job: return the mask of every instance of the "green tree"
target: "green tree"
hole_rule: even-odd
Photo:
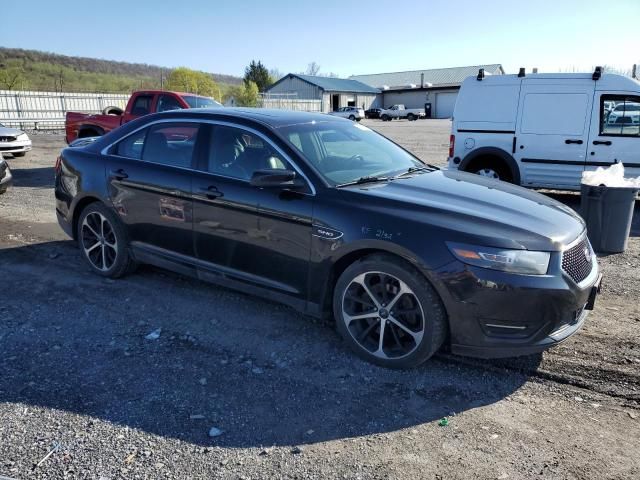
[[[185,67],[180,67],[171,71],[167,77],[166,88],[169,90],[186,92],[220,99],[220,89],[210,75],[203,72],[195,71]]]
[[[5,66],[4,64],[0,64],[0,89],[12,90],[22,88],[25,80],[24,71],[22,68],[13,66],[9,67]]]
[[[252,82],[256,84],[259,92],[263,92],[273,83],[273,79],[271,77],[267,68],[259,61],[252,60],[249,66],[245,70],[244,80],[245,86]]]
[[[254,81],[248,81],[240,90],[236,99],[239,105],[249,107],[256,107],[258,104],[259,95],[259,91],[258,87]]]

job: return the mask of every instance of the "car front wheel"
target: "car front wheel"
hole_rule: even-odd
[[[445,310],[438,295],[426,278],[405,261],[385,255],[377,255],[364,258],[348,267],[340,277],[335,289],[333,305],[337,328],[343,338],[360,357],[381,366],[391,368],[411,368],[423,363],[437,351],[446,338],[447,326]]]
[[[94,272],[104,277],[115,278],[120,277],[132,269],[134,263],[130,257],[126,232],[123,225],[115,214],[104,205],[96,202],[89,205],[81,212],[77,227],[77,236],[81,254]]]

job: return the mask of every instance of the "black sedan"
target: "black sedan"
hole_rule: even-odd
[[[335,318],[338,331],[360,356],[386,367],[411,367],[425,361],[446,342],[455,353],[486,357],[511,356],[538,352],[569,337],[581,327],[592,304],[601,276],[581,219],[573,210],[547,197],[513,185],[462,172],[444,171],[425,164],[413,155],[365,126],[320,114],[252,109],[172,111],[137,119],[87,145],[63,150],[56,167],[56,207],[60,226],[79,243],[82,256],[95,274],[115,278],[130,272],[141,261],[288,304],[312,316]]]
[[[0,159],[0,194],[5,193],[12,182],[12,175],[8,165],[5,160]]]
[[[365,118],[370,119],[379,119],[381,114],[382,110],[381,108],[372,108],[365,110]]]

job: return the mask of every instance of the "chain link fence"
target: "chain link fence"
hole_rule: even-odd
[[[0,123],[6,126],[29,130],[52,129],[63,129],[66,112],[74,111],[97,114],[102,112],[106,107],[115,106],[124,109],[129,98],[130,94],[98,93],[72,93],[0,90]]]

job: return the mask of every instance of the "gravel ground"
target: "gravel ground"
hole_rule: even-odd
[[[568,342],[541,355],[496,361],[480,361],[441,353],[419,369],[401,372],[381,369],[360,361],[348,351],[330,325],[319,323],[288,308],[149,267],[117,282],[95,277],[81,262],[76,248],[55,224],[52,167],[63,140],[61,135],[33,135],[34,151],[21,159],[9,159],[16,185],[0,198],[0,271],[4,280],[0,323],[0,475],[15,479],[245,478],[452,479],[640,479],[640,273],[640,207],[636,216],[627,253],[599,258],[605,277],[602,295],[583,329]],[[432,163],[443,163],[448,143],[449,121],[432,120],[415,122],[365,122]],[[555,193],[556,197],[576,208],[576,195]],[[158,339],[145,338],[160,329]]]

